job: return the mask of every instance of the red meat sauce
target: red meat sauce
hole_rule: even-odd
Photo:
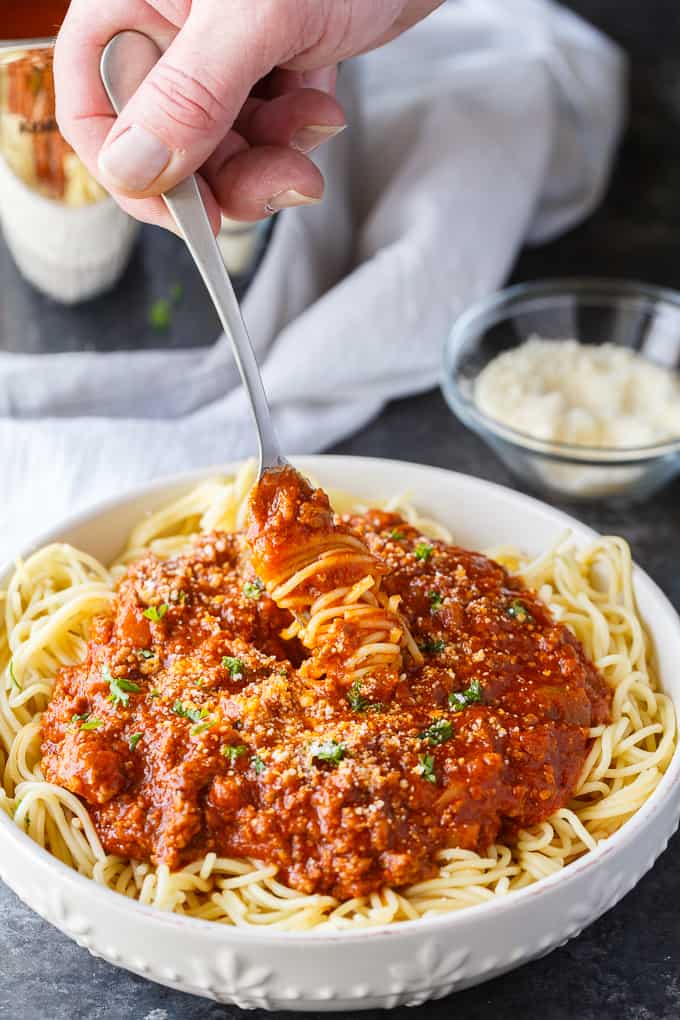
[[[215,534],[198,539],[191,551],[164,562],[149,554],[132,566],[120,584],[112,614],[94,622],[85,663],[59,670],[55,692],[43,720],[43,768],[47,779],[71,790],[86,802],[106,852],[179,867],[210,851],[230,857],[252,857],[277,866],[279,878],[305,893],[322,892],[344,899],[390,886],[403,886],[436,874],[436,852],[451,846],[483,851],[498,837],[511,838],[518,829],[541,821],[570,799],[589,748],[588,727],[607,721],[611,697],[605,683],[571,633],[555,622],[536,596],[487,557],[423,537],[396,514],[371,511],[342,520],[341,531],[361,536],[383,570],[382,590],[402,597],[400,607],[426,662],[418,668],[405,654],[403,672],[395,677],[375,676],[356,684],[336,671],[324,678],[304,667],[309,654],[297,641],[280,637],[292,618],[274,605],[255,576],[244,537]],[[321,505],[321,526],[329,527]]]

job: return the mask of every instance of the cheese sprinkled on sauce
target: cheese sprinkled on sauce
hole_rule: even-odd
[[[481,411],[498,422],[542,440],[590,446],[619,448],[644,446],[680,437],[680,374],[655,364],[631,349],[608,344],[596,345],[582,344],[574,340],[548,340],[532,337],[521,345],[494,358],[479,375],[475,387],[475,400]]]

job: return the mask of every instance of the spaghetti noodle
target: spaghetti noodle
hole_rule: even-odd
[[[517,573],[580,642],[612,690],[611,718],[588,731],[591,742],[572,800],[539,824],[516,832],[511,842],[495,841],[484,853],[457,848],[439,851],[436,875],[399,890],[387,888],[340,902],[330,894],[299,892],[277,879],[277,867],[242,858],[226,858],[210,852],[172,872],[169,867],[106,854],[89,811],[81,799],[59,785],[46,783],[41,765],[40,717],[48,705],[57,669],[84,660],[93,617],[108,610],[126,565],[148,550],[162,558],[182,554],[194,534],[243,530],[252,472],[244,471],[235,480],[207,482],[167,509],[145,520],[133,533],[120,564],[108,569],[65,545],[50,546],[19,565],[5,595],[0,651],[4,680],[0,694],[0,743],[4,785],[0,804],[31,837],[69,865],[118,892],[164,909],[219,922],[297,930],[329,925],[338,928],[412,920],[429,913],[453,910],[503,895],[558,870],[618,829],[654,790],[670,760],[675,744],[675,717],[670,699],[658,690],[650,648],[635,607],[629,551],[621,539],[603,539],[583,551],[567,538],[529,564],[512,550],[496,550],[495,558]],[[306,594],[294,607],[293,633],[314,650],[325,647],[332,630],[352,606],[382,614],[382,627],[366,628],[355,649],[391,643],[390,658],[357,658],[352,667],[397,670],[412,659],[399,605],[393,604],[365,545],[339,543],[354,560],[357,576],[331,589],[334,598],[319,604],[330,592]],[[279,599],[301,599],[307,563],[268,580]],[[406,507],[402,515],[425,535],[431,528]],[[316,567],[306,578],[317,576],[321,551],[315,558]],[[376,636],[396,639],[363,641]]]
[[[295,621],[286,632],[286,636],[297,636],[315,655],[305,666],[309,676],[340,672],[348,686],[360,684],[364,678],[386,672],[397,676],[402,670],[402,651],[406,650],[415,665],[423,665],[423,657],[399,611],[399,595],[388,597],[380,588],[385,567],[369,550],[364,542],[344,524],[335,521],[326,495],[319,490],[315,492],[292,468],[267,471],[256,487],[250,501],[247,535],[253,546],[253,564],[275,603],[293,613]],[[327,653],[337,642],[339,633],[351,635],[350,643],[344,642],[342,659]]]

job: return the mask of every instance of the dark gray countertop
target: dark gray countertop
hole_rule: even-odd
[[[631,123],[607,200],[592,219],[557,242],[522,255],[513,278],[579,274],[622,275],[680,288],[680,5],[674,0],[576,0],[571,5],[622,42],[633,54],[633,99]],[[578,938],[546,958],[482,986],[418,1009],[397,1011],[394,1017],[436,1020],[455,1015],[466,1020],[518,1020],[537,1015],[548,1020],[679,1020],[680,1008],[680,837],[675,838],[656,866],[624,900]],[[149,229],[115,294],[67,311],[36,295],[18,275],[0,241],[0,346],[12,350],[34,351],[96,347],[181,346],[217,334],[217,322],[185,253],[176,238]],[[0,1016],[18,1020],[219,1020],[241,1017],[241,1011],[161,988],[95,959],[28,910],[5,887],[0,887]],[[446,467],[516,486],[492,454],[451,417],[438,392],[393,403],[374,423],[336,448],[335,452],[401,458]],[[680,479],[647,504],[628,510],[564,507],[601,531],[621,534],[631,542],[636,557],[680,608]],[[149,304],[180,281],[185,294],[168,334],[154,334],[145,321]]]

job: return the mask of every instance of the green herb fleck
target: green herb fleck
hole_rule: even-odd
[[[447,645],[444,639],[429,639],[419,645],[420,650],[425,653],[430,653],[437,654],[443,651]]]
[[[171,324],[172,319],[173,307],[180,303],[183,297],[184,291],[181,284],[175,283],[170,288],[168,298],[162,297],[154,301],[150,308],[148,317],[150,325],[155,329],[159,331],[164,331],[168,329]]]
[[[419,764],[417,767],[418,774],[425,780],[433,784],[436,784],[437,780],[434,768],[435,763],[432,755],[426,753],[418,757]]]
[[[205,708],[186,708],[181,701],[177,700],[172,707],[172,712],[179,716],[187,719],[197,724],[201,722],[208,716],[208,710]]]
[[[23,691],[22,685],[18,681],[16,677],[14,666],[13,657],[9,663],[9,672],[12,683],[19,691]]]
[[[506,609],[507,614],[522,624],[533,621],[533,618],[527,608],[520,599],[515,599]]]
[[[256,774],[261,774],[265,770],[266,766],[264,760],[257,754],[253,756],[251,761],[252,767]]]
[[[214,727],[217,721],[214,717],[210,717],[201,722],[200,722],[193,726],[190,731],[191,735],[197,735]]]
[[[98,728],[101,724],[101,721],[97,719],[91,718],[91,711],[86,711],[85,713],[79,714],[74,714],[71,719],[70,726],[78,728],[82,730],[90,730]],[[88,723],[90,719],[92,724]],[[79,722],[81,726],[77,726]]]
[[[143,612],[143,616],[152,621],[157,623],[164,617],[168,610],[168,605],[164,603],[154,606],[150,606]]]
[[[240,757],[247,753],[248,749],[246,745],[223,745],[221,748],[221,754],[227,758],[232,764]]]
[[[315,742],[311,745],[310,751],[311,757],[330,764],[337,765],[347,755],[347,749],[344,743],[333,740],[325,740],[327,741]]]
[[[360,713],[366,711],[370,705],[370,700],[361,694],[361,685],[359,680],[355,680],[347,692],[347,700],[352,711]]]
[[[143,734],[140,731],[131,735],[129,742],[129,747],[131,752],[134,752]]]
[[[137,655],[142,658],[146,660],[153,658],[155,654],[153,650],[141,648],[137,650]]]
[[[434,547],[425,542],[419,542],[414,548],[414,554],[417,559],[426,562],[429,560],[434,550]]]
[[[91,731],[95,730],[99,728],[103,725],[101,720],[91,716],[88,720],[81,723],[80,728],[81,731]]]
[[[115,705],[121,704],[126,707],[128,706],[130,693],[139,693],[141,689],[137,684],[126,679],[112,676],[108,665],[103,672],[104,679],[109,685],[110,692],[109,696],[109,700]]]
[[[401,541],[405,539],[405,534],[398,529],[395,529],[390,532],[389,536],[391,540],[396,541]]]
[[[444,718],[438,718],[432,722],[429,727],[418,735],[423,739],[425,739],[433,746],[441,745],[453,737],[453,727],[450,721]]]
[[[482,702],[482,688],[481,683],[477,680],[473,680],[465,691],[458,692],[451,692],[448,698],[449,704],[455,711],[459,711],[472,704]]]
[[[243,591],[246,596],[254,600],[258,600],[261,596],[264,590],[264,586],[260,580],[256,579],[255,581],[249,581],[244,584]]]
[[[155,699],[159,697],[160,695],[160,691],[156,688],[155,688],[150,691],[150,697]]]
[[[439,592],[435,590],[428,591],[428,598],[432,610],[435,611],[439,610],[443,604],[443,598]]]
[[[164,331],[168,329],[171,323],[172,315],[172,306],[170,301],[165,298],[158,298],[152,304],[149,309],[148,318],[149,323],[154,330],[160,331]]]
[[[243,677],[245,670],[245,666],[242,660],[236,657],[228,656],[224,656],[222,659],[222,665],[231,675],[234,679],[241,680]]]

